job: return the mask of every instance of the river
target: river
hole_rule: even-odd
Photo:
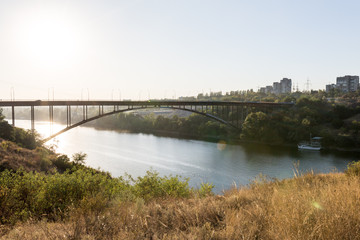
[[[97,130],[89,127],[77,127],[59,136],[47,144],[56,146],[56,152],[66,154],[70,157],[73,153],[82,152],[87,153],[86,165],[109,172],[115,177],[122,176],[127,173],[134,177],[143,176],[147,170],[154,169],[162,175],[178,175],[189,178],[191,187],[199,187],[202,182],[208,182],[215,185],[214,192],[219,193],[230,188],[235,184],[238,186],[247,184],[261,173],[269,177],[281,179],[294,176],[294,164],[298,164],[298,169],[303,172],[310,171],[327,173],[336,170],[342,172],[350,161],[358,160],[358,156],[344,153],[338,154],[307,151],[300,151],[296,149],[267,147],[258,145],[254,146],[230,145],[223,143],[218,143],[162,137],[146,134],[121,133],[114,131]],[[42,136],[49,136],[50,128],[48,122],[36,122],[36,129]],[[30,120],[16,120],[16,127],[30,128]],[[62,129],[63,125],[54,124],[52,132]]]

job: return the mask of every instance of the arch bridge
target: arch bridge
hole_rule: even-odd
[[[290,108],[294,103],[278,103],[256,102],[221,101],[151,101],[153,100],[145,101],[75,101],[70,100],[64,101],[45,101],[38,100],[34,101],[0,101],[0,107],[11,107],[12,125],[15,126],[15,107],[30,107],[31,130],[35,131],[35,107],[48,107],[48,118],[51,125],[54,121],[54,107],[61,107],[66,108],[66,127],[60,131],[43,140],[45,142],[71,129],[86,123],[100,118],[118,113],[153,108],[180,110],[186,111],[202,115],[219,122],[227,125],[236,129],[240,129],[243,122],[248,114],[253,111],[261,111],[269,113],[276,109]],[[74,108],[82,110],[81,119],[74,122],[73,112]],[[96,114],[88,112],[90,107],[97,109]]]

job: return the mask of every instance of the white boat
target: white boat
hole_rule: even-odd
[[[302,142],[298,144],[298,149],[301,150],[309,150],[320,151],[322,147],[321,146],[321,137],[313,137],[312,139],[310,134],[310,141],[308,142]]]

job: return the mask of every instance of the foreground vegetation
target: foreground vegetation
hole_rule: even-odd
[[[46,176],[42,174],[4,171],[1,175],[1,182],[12,179],[11,184],[2,185],[1,194],[1,213],[3,224],[16,220],[21,221],[14,225],[2,225],[2,239],[360,239],[360,233],[360,165],[356,163],[349,167],[346,173],[317,174],[309,173],[302,175],[297,175],[292,179],[280,180],[269,180],[261,176],[246,187],[236,188],[226,191],[222,197],[209,194],[195,194],[190,191],[186,183],[172,178],[163,179],[153,173],[137,180],[130,188],[121,179],[112,179],[104,174],[95,174],[91,171],[79,170],[69,173]]]

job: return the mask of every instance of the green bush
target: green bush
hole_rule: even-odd
[[[143,177],[139,177],[135,180],[133,180],[134,184],[133,188],[135,196],[142,198],[146,201],[152,198],[165,197],[165,196],[176,197],[188,197],[191,193],[191,189],[188,184],[189,179],[185,178],[182,182],[179,176],[160,177],[158,172],[152,171],[147,171],[147,174]]]
[[[68,169],[71,169],[73,165],[72,164],[70,161],[70,160],[67,155],[61,155],[57,157],[52,161],[54,165],[58,170],[60,173],[64,172]]]
[[[215,186],[213,184],[207,183],[201,183],[200,187],[198,191],[199,196],[202,197],[208,196],[213,194],[213,192],[212,191]]]
[[[44,183],[44,177],[42,174],[32,173],[28,173],[22,170],[15,172],[7,170],[0,173],[0,223],[13,223],[19,220],[25,220],[36,213],[37,209],[37,201],[38,191]]]
[[[117,178],[112,178],[109,174],[92,169],[81,167],[75,167],[62,173],[49,174],[34,172],[27,172],[23,170],[15,171],[6,170],[0,173],[0,224],[13,224],[19,221],[24,221],[30,218],[35,219],[40,219],[45,216],[48,219],[52,219],[63,218],[70,209],[79,208],[84,212],[91,211],[103,211],[113,200],[120,201],[132,201],[138,198],[148,201],[153,198],[164,197],[188,197],[192,194],[192,190],[188,184],[188,179],[182,179],[178,176],[160,177],[158,173],[153,171],[148,171],[144,177],[138,177],[135,181],[129,176],[129,180],[125,180],[121,177]],[[56,161],[62,161],[66,165],[68,160],[61,155]]]
[[[30,217],[39,217],[46,216],[53,219],[55,215],[60,216],[67,211],[70,206],[79,206],[79,203],[85,204],[83,199],[90,199],[98,195],[107,201],[119,196],[126,186],[120,178],[110,178],[107,174],[101,173],[91,169],[78,169],[71,173],[68,171],[63,174],[57,173],[51,175],[47,175],[43,173],[27,172],[20,170],[16,172],[6,170],[0,173],[0,223],[14,223],[19,220],[25,220]]]
[[[345,170],[345,174],[348,176],[360,176],[360,161],[356,161],[358,162],[353,162],[348,164],[347,170]]]

